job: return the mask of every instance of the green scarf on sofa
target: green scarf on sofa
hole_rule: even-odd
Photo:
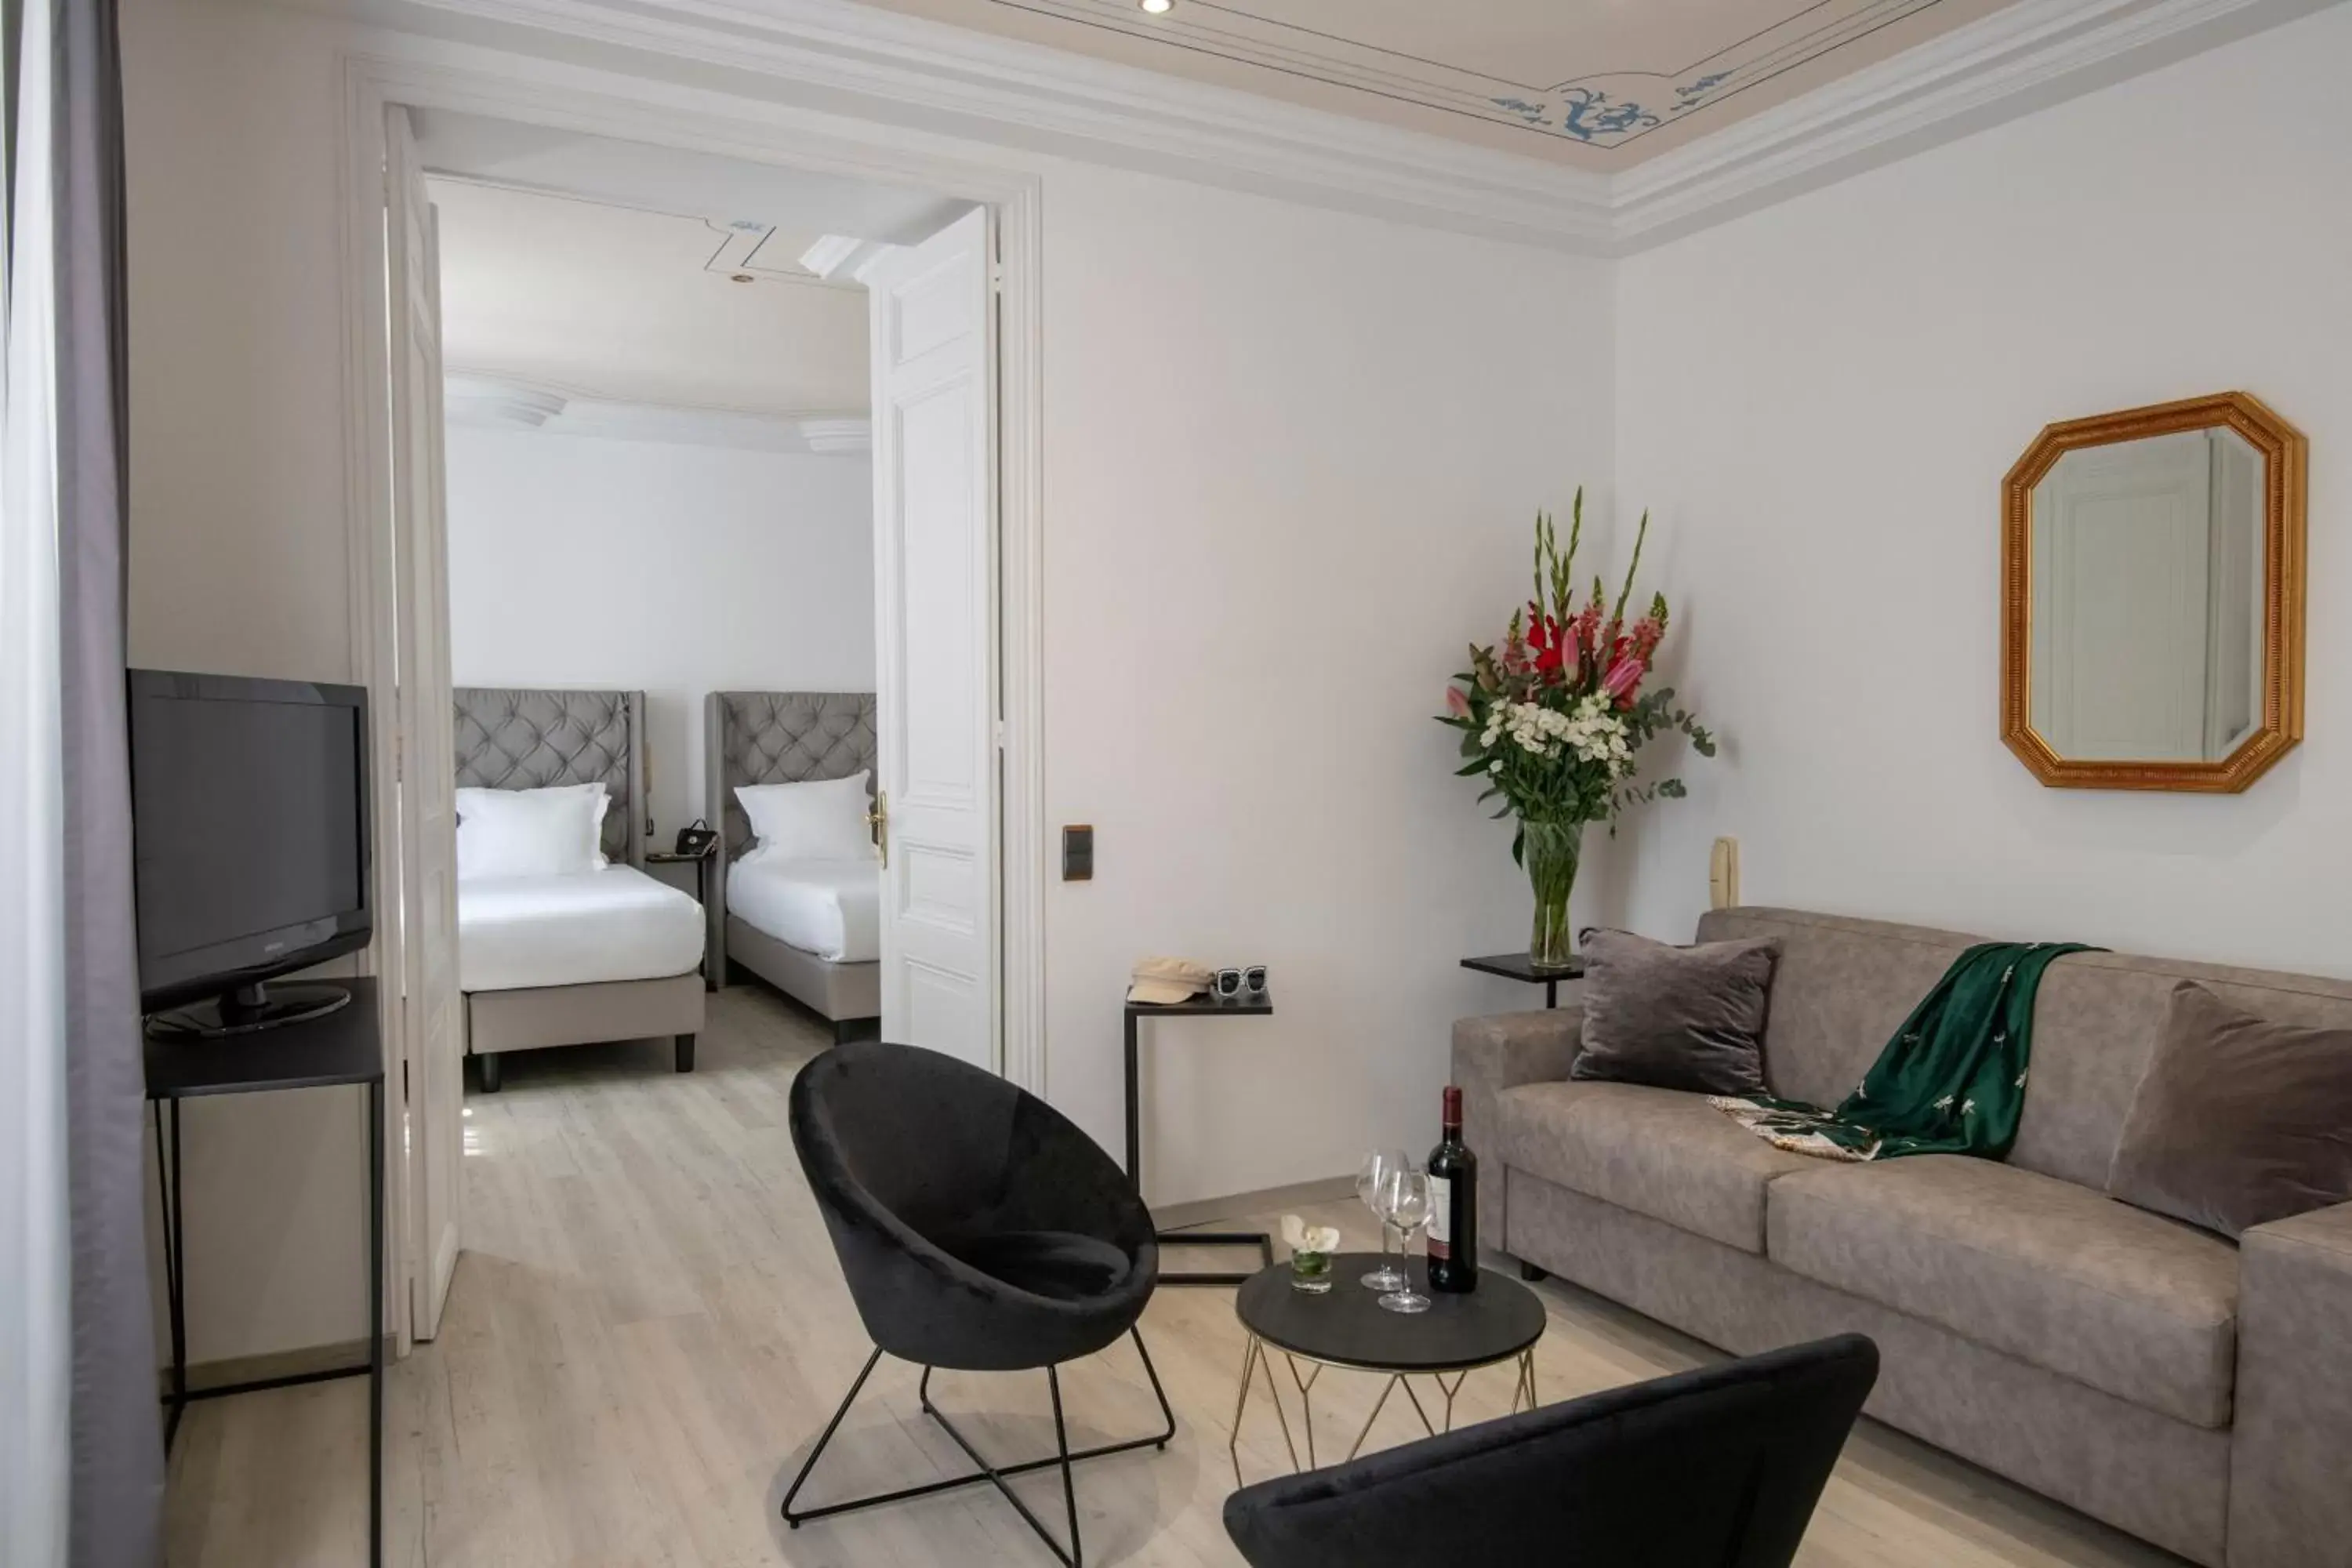
[[[1769,1097],[1713,1097],[1709,1102],[1776,1146],[1801,1153],[1853,1162],[1925,1153],[1958,1153],[2001,1160],[2013,1145],[2021,1119],[2029,1068],[2034,1001],[2044,970],[2060,956],[2094,950],[2081,943],[1979,943],[1957,960],[1904,1022],[1854,1093],[1832,1110]]]

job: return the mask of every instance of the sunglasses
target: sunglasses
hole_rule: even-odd
[[[1213,994],[1221,1000],[1253,999],[1262,998],[1266,991],[1266,968],[1263,965],[1253,965],[1245,968],[1225,968],[1216,971],[1213,982]]]

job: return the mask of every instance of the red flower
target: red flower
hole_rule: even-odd
[[[1536,653],[1532,667],[1537,674],[1549,676],[1559,674],[1566,664],[1569,646],[1562,626],[1556,620],[1542,615],[1538,607],[1531,605],[1528,635],[1528,647]]]
[[[1601,683],[1601,692],[1622,707],[1630,706],[1636,689],[1646,672],[1646,661],[1635,654],[1626,653],[1618,658],[1609,669]]]

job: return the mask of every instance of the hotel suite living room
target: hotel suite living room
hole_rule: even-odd
[[[1335,1564],[1370,1561],[2352,1568],[2352,691],[2351,4],[2307,0],[1714,0],[1670,7],[1500,0],[7,0],[0,622],[0,1565]]]

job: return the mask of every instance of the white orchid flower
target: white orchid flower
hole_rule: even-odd
[[[1295,1253],[1328,1254],[1337,1250],[1340,1240],[1340,1232],[1337,1226],[1307,1225],[1298,1215],[1289,1214],[1283,1216],[1280,1228],[1284,1241]]]

